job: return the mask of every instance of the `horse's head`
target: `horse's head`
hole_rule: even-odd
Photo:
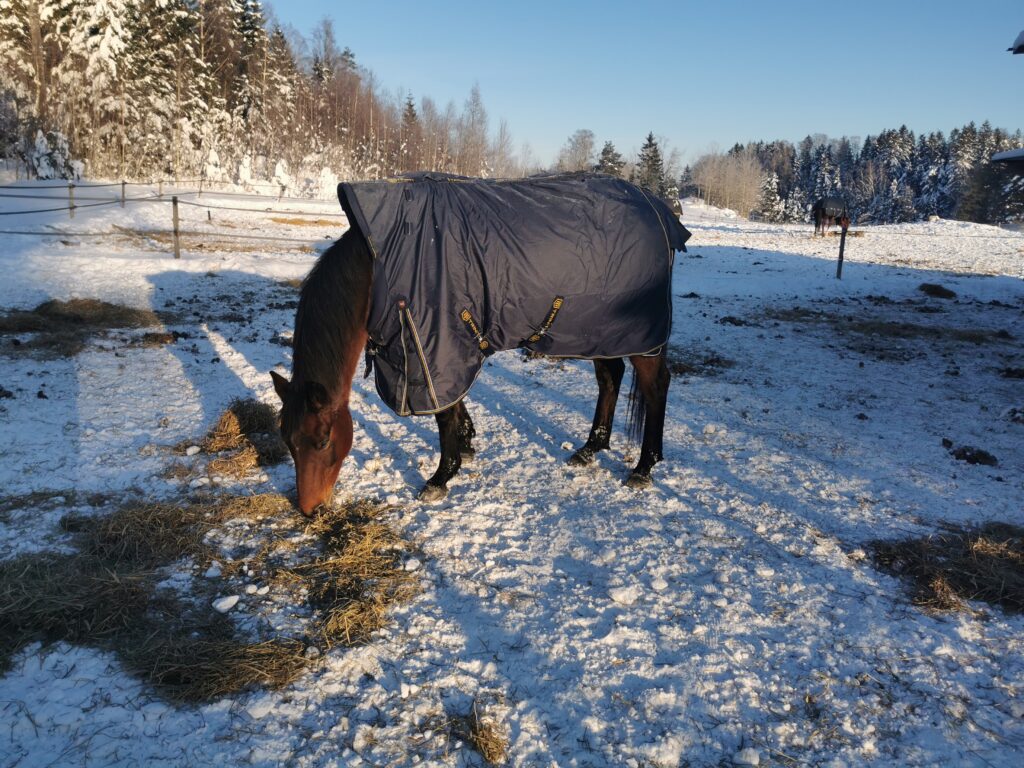
[[[299,508],[304,515],[311,516],[320,507],[328,503],[342,464],[351,449],[353,438],[353,424],[347,402],[333,402],[324,386],[316,382],[294,383],[275,372],[271,372],[276,392],[282,401],[281,434],[293,458],[295,465]]]

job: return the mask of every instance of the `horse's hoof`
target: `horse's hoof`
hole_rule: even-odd
[[[442,500],[447,496],[448,490],[446,487],[427,484],[423,488],[418,495],[418,500],[425,502],[430,503]]]
[[[569,466],[586,466],[592,463],[595,458],[595,453],[591,448],[583,447],[578,450],[566,461]]]
[[[625,484],[628,487],[635,490],[641,490],[651,487],[653,483],[652,479],[649,475],[645,475],[634,472],[630,475]]]
[[[476,450],[470,447],[460,448],[460,458],[462,462],[468,462],[474,459],[476,454]]]

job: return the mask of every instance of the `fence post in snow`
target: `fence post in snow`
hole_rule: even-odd
[[[121,185],[121,192],[120,207],[123,208],[125,207],[125,194],[126,182],[122,180]]]
[[[161,178],[158,182],[158,197],[162,199],[163,191],[163,181]]]
[[[839,256],[836,275],[836,279],[841,279],[842,275],[842,270],[844,257],[845,243],[850,222],[849,218],[847,216],[843,216],[840,220],[841,230]]]
[[[174,249],[174,259],[180,259],[179,225],[178,204],[178,198],[175,194],[172,198],[173,241]]]
[[[279,203],[281,201],[286,190],[286,189],[285,185],[281,184],[280,186],[280,190],[278,200]]]
[[[74,202],[74,185],[71,181],[68,184],[69,210],[69,218],[72,219],[74,218],[75,203]]]

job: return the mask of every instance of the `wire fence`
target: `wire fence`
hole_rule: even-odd
[[[135,182],[38,184],[28,185],[0,185],[0,199],[57,200],[56,196],[43,194],[22,194],[21,190],[66,192],[69,199],[65,205],[27,210],[0,211],[0,217],[67,212],[72,219],[77,210],[142,203],[164,203],[172,205],[172,229],[135,229],[123,227],[101,232],[75,232],[54,228],[43,231],[22,229],[0,230],[1,235],[88,238],[132,235],[147,238],[170,238],[173,242],[175,258],[179,257],[182,238],[211,237],[228,240],[298,244],[315,249],[324,242],[320,239],[248,234],[209,229],[205,231],[181,230],[179,226],[178,205],[206,209],[208,222],[212,211],[238,212],[258,215],[273,219],[282,216],[315,219],[338,219],[340,224],[348,218],[344,212],[313,210],[296,210],[294,206],[279,208],[267,202],[299,201],[310,204],[327,202],[310,198],[283,197],[284,185],[253,183],[252,187],[277,188],[282,194],[272,196],[241,192],[204,190],[213,197],[259,200],[259,206],[225,205],[206,201],[181,199],[204,194],[203,186],[231,183],[202,179],[180,179],[175,181]],[[811,236],[806,225],[797,224],[751,229],[746,227],[747,221],[739,218],[710,215],[702,211],[684,211],[683,224],[696,229],[728,231],[737,235],[802,238]],[[848,231],[853,235],[868,234],[872,236],[1000,240],[1024,245],[1024,234],[994,234],[912,231],[888,226],[866,225]],[[76,191],[118,188],[120,193],[110,197],[77,196]],[[148,194],[128,196],[127,187],[149,187]],[[186,184],[199,184],[195,189],[181,188]],[[10,195],[7,190],[19,190]]]
[[[58,229],[44,230],[0,230],[0,235],[51,237],[65,238],[72,237],[110,237],[125,236],[154,237],[171,237],[175,234],[173,230],[153,229],[142,230],[122,227],[112,230],[87,232]],[[178,237],[200,237],[209,238],[212,234],[219,238],[238,240],[269,241],[303,245],[311,247],[321,241],[307,239],[230,233],[221,231],[208,231],[178,230]]]
[[[96,231],[75,231],[47,226],[42,229],[0,229],[1,235],[18,236],[72,238],[96,238],[126,236],[171,240],[175,257],[180,258],[181,240],[199,238],[213,240],[206,247],[215,251],[222,240],[268,242],[302,246],[317,251],[327,238],[304,238],[231,232],[211,228],[204,231],[182,230],[179,225],[179,205],[207,210],[207,221],[212,210],[254,214],[271,219],[282,217],[312,219],[314,224],[323,219],[337,219],[340,226],[348,220],[343,212],[298,209],[291,205],[285,208],[269,205],[268,202],[281,202],[282,196],[270,201],[267,196],[230,192],[231,197],[259,200],[259,205],[250,207],[222,205],[205,201],[179,199],[183,196],[202,195],[202,188],[184,190],[174,185],[165,191],[161,182],[146,194],[129,196],[126,192],[127,187],[150,187],[154,185],[140,182],[119,182],[102,184],[22,185],[0,185],[0,199],[58,201],[57,195],[37,194],[23,194],[22,190],[62,192],[68,195],[68,204],[41,208],[0,211],[0,216],[26,216],[35,214],[67,212],[72,219],[78,210],[118,205],[123,208],[136,203],[164,203],[172,206],[172,227],[168,229],[144,229],[115,226],[114,230]],[[120,187],[120,193],[110,197],[76,196],[76,191]],[[217,197],[223,193],[211,192]],[[13,195],[7,190],[17,190]]]

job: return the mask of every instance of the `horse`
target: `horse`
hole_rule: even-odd
[[[824,236],[828,228],[832,226],[837,220],[847,217],[847,205],[841,198],[827,197],[816,201],[812,208],[812,215],[815,225],[815,235]]]
[[[633,367],[631,433],[642,438],[639,460],[625,483],[633,489],[650,486],[652,467],[663,459],[663,434],[669,379],[665,349],[671,319],[670,278],[673,250],[684,250],[689,235],[665,205],[632,185],[606,177],[575,177],[505,185],[426,175],[406,178],[406,186],[339,185],[339,194],[351,226],[319,259],[303,282],[295,318],[291,380],[272,370],[273,385],[282,405],[279,428],[295,463],[299,511],[311,517],[328,505],[343,462],[353,446],[353,422],[350,406],[352,383],[361,358],[375,371],[378,394],[400,415],[435,415],[441,451],[439,466],[418,493],[419,500],[432,503],[447,496],[449,482],[473,455],[476,432],[464,398],[488,354],[514,348],[592,358],[599,391],[588,439],[567,459],[570,466],[590,465],[600,451],[608,449],[627,356]],[[502,279],[512,280],[524,262],[557,275],[536,277],[543,282],[607,282],[607,273],[563,274],[556,258],[538,244],[536,262],[515,240],[514,261],[493,234],[482,232],[480,210],[496,208],[503,213],[497,225],[508,239],[520,237],[528,225],[505,228],[516,212],[498,203],[511,199],[527,207],[527,218],[556,216],[560,206],[589,214],[588,194],[602,209],[624,214],[607,220],[608,238],[621,245],[617,232],[656,232],[660,246],[651,271],[622,259],[613,261],[612,273],[626,283],[633,274],[648,287],[617,302],[613,296],[592,309],[570,291],[557,295],[542,323],[521,330],[515,312],[493,295],[493,274],[484,297],[460,299],[452,312],[442,311],[440,297],[454,282],[461,286],[488,259],[495,260]],[[600,339],[595,319],[617,307],[640,349],[623,349],[621,341]],[[427,270],[435,286],[419,296],[405,289],[396,270],[408,270],[413,262]],[[490,246],[469,258],[461,273],[454,255],[437,244],[459,232],[465,238],[458,252],[484,241]],[[439,211],[448,212],[451,194],[458,196],[458,216],[443,233],[438,229]],[[569,319],[552,329],[561,313],[586,325],[584,346],[574,337]],[[429,359],[428,350],[458,346],[462,351],[453,361]],[[430,238],[411,230],[409,220],[433,222]],[[536,287],[531,283],[524,312],[536,318]],[[633,329],[654,308],[648,328]],[[579,220],[565,223],[578,238]],[[657,338],[656,349],[645,348],[646,338]],[[408,214],[417,199],[427,207]],[[388,245],[406,252],[388,257]],[[532,194],[543,204],[522,203]],[[581,253],[572,253],[573,264],[580,265]],[[441,318],[429,328],[428,316]]]

